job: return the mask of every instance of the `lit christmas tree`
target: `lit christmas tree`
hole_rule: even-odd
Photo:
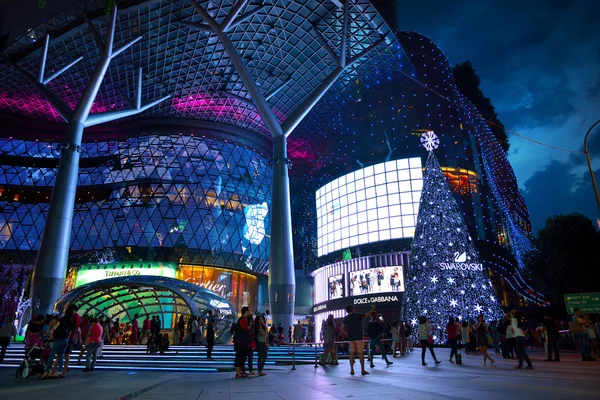
[[[499,319],[502,315],[487,269],[483,267],[460,210],[452,194],[433,151],[439,142],[432,131],[423,135],[422,143],[429,152],[420,202],[420,206],[410,259],[410,266],[407,272],[406,289],[403,308],[403,318],[416,327],[419,316],[424,315],[437,327],[434,339],[437,343],[443,343],[445,335],[445,327],[450,316],[460,320],[474,318],[483,313],[486,323]],[[418,335],[415,328],[413,336]]]

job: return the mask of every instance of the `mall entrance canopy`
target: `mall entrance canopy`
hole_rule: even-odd
[[[80,286],[73,290],[64,294],[55,305],[56,311],[63,312],[71,304],[79,305],[79,315],[84,316],[108,317],[113,320],[117,318],[123,322],[131,322],[137,313],[140,326],[146,315],[158,315],[162,322],[162,329],[175,329],[176,323],[182,314],[185,318],[187,323],[188,316],[199,316],[211,310],[218,315],[215,326],[215,342],[220,343],[227,343],[231,337],[229,330],[233,322],[237,321],[237,312],[230,302],[211,291],[187,282],[171,278],[155,276],[129,276],[96,281]]]

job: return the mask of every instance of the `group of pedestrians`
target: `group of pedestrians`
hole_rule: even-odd
[[[236,323],[232,326],[231,330],[234,335],[233,339],[235,355],[234,365],[236,370],[235,378],[240,379],[255,375],[253,362],[255,350],[258,354],[257,363],[258,376],[265,376],[264,367],[267,359],[269,346],[268,331],[264,316],[261,313],[254,318],[248,306],[244,306],[241,311],[241,315]],[[245,369],[247,361],[248,370]]]

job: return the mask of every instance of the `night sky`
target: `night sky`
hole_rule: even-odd
[[[399,0],[400,29],[419,32],[431,38],[445,53],[452,65],[471,59],[482,81],[482,89],[495,106],[501,120],[508,129],[526,137],[554,146],[579,151],[574,153],[550,149],[509,134],[511,146],[509,156],[532,217],[534,231],[543,226],[548,216],[578,211],[594,219],[599,216],[583,150],[583,139],[588,129],[600,116],[600,3],[594,0],[505,0],[499,1],[463,0],[429,0],[411,1]],[[600,178],[600,125],[590,136],[589,148],[595,164],[596,175]]]
[[[501,120],[510,131],[553,146],[578,151],[573,153],[547,148],[510,134],[511,149],[509,156],[531,213],[534,231],[543,226],[546,218],[551,215],[578,211],[594,219],[600,215],[596,206],[589,173],[583,152],[583,137],[591,125],[600,118],[600,5],[596,0],[422,0],[416,1],[398,0],[399,6],[400,29],[416,31],[429,37],[443,50],[453,65],[470,59],[482,81],[482,89],[495,106]],[[48,0],[45,11],[37,9],[37,0],[4,0],[0,5],[5,15],[4,32],[11,28],[12,38],[39,24],[46,17],[79,0]],[[590,135],[590,150],[600,179],[600,127]]]

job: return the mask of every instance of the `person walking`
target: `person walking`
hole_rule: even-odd
[[[264,376],[268,375],[264,372],[264,366],[267,359],[269,346],[267,340],[267,327],[263,316],[261,315],[256,317],[254,324],[254,335],[256,339],[258,357],[257,362],[258,376]]]
[[[589,355],[587,329],[585,325],[584,319],[582,317],[582,311],[579,307],[574,309],[575,314],[572,318],[571,324],[570,325],[574,328],[579,340],[580,352],[582,361],[588,361],[593,360]],[[573,333],[573,330],[570,326],[570,329]]]
[[[392,353],[393,357],[397,357],[397,350],[400,354],[401,352],[399,348],[400,346],[400,342],[399,331],[398,322],[394,320],[392,323],[391,333],[392,335]]]
[[[63,318],[68,322],[69,333],[69,337],[67,347],[65,351],[64,359],[64,363],[63,370],[61,374],[63,378],[65,377],[70,363],[71,353],[76,342],[78,337],[78,331],[80,327],[82,322],[82,318],[78,313],[78,306],[72,304],[66,310]],[[51,374],[54,374],[54,369],[57,365],[56,361]]]
[[[68,343],[69,333],[68,325],[64,319],[59,319],[57,315],[52,318],[51,338],[53,342],[51,348],[49,357],[46,363],[44,373],[39,379],[47,379],[55,377],[49,373],[53,367],[55,357],[57,361],[57,369],[60,374],[63,370],[64,353],[65,353]]]
[[[334,365],[339,365],[335,343],[336,335],[336,328],[333,315],[329,313],[327,320],[325,320],[325,324],[323,336],[324,346],[324,350],[323,357],[321,365],[325,367],[328,357],[331,356]]]
[[[199,330],[198,318],[197,316],[193,316],[192,318],[190,332],[190,344],[192,345],[196,345],[197,343],[197,337]]]
[[[185,319],[183,313],[179,318],[177,326],[178,332],[178,345],[182,345],[184,340],[185,326]]]
[[[214,346],[214,342],[215,336],[214,326],[216,322],[211,309],[208,312],[206,331],[206,339],[207,355],[207,359],[212,359],[212,351]]]
[[[517,310],[512,310],[507,316],[511,322],[511,326],[515,336],[516,342],[516,349],[518,364],[515,368],[518,369],[523,369],[523,361],[527,362],[527,367],[524,369],[532,370],[534,369],[525,349],[526,337],[525,332],[522,326],[522,323]]]
[[[547,357],[544,361],[560,361],[560,355],[559,357],[557,334],[558,334],[555,321],[552,319],[548,313],[544,313],[543,319],[543,324],[546,330],[547,344]],[[554,350],[554,358],[551,356]]]
[[[241,314],[235,326],[235,331],[233,340],[234,344],[235,357],[234,364],[236,371],[235,379],[239,379],[249,377],[246,373],[242,371],[246,361],[247,349],[249,342],[249,336],[248,317],[251,315],[250,310],[246,305],[241,310]]]
[[[469,326],[467,321],[465,318],[462,323],[461,332],[462,340],[462,344],[464,348],[464,352],[465,354],[469,354]]]
[[[457,355],[457,325],[454,318],[450,317],[447,325],[446,326],[446,332],[451,349],[449,360],[450,363],[454,364],[453,357]]]
[[[150,322],[150,333],[151,339],[155,340],[156,339],[152,337],[155,335],[157,325],[156,316],[152,316],[152,318]]]
[[[300,321],[298,321],[298,323],[294,328],[293,336],[294,338],[294,343],[301,343],[302,341],[302,335],[303,327]]]
[[[597,337],[594,324],[591,320],[589,314],[583,314],[584,324],[586,328],[586,332],[588,340],[588,353],[589,361],[594,361],[600,359],[600,352],[597,341]]]
[[[253,358],[254,352],[257,348],[257,344],[255,334],[254,323],[254,319],[251,313],[248,317],[248,333],[249,337],[247,349],[247,357],[248,371],[248,375],[252,376],[255,375],[253,368]]]
[[[15,338],[17,331],[12,318],[7,318],[7,319],[0,329],[0,344],[1,348],[0,357],[0,362],[1,364],[4,360],[7,348],[9,346],[11,338]]]
[[[98,318],[92,318],[91,322],[90,333],[90,341],[87,347],[86,358],[86,367],[82,372],[91,372],[94,370],[96,362],[99,349],[103,340],[103,329],[99,322]]]
[[[489,355],[487,349],[489,344],[488,333],[489,329],[487,325],[484,321],[483,315],[479,315],[478,322],[475,327],[474,330],[476,334],[476,342],[480,353],[483,354],[483,364],[485,367],[488,358],[493,366],[494,361]]]
[[[147,313],[145,320],[143,321],[142,328],[142,336],[146,338],[147,341],[151,335],[151,321],[148,314]],[[147,344],[142,341],[141,345],[142,344]]]
[[[371,368],[375,368],[374,361],[374,355],[376,347],[379,347],[380,351],[382,355],[382,359],[385,360],[387,366],[394,364],[387,359],[385,348],[381,340],[382,333],[384,332],[384,328],[379,320],[376,312],[371,313],[371,320],[367,327],[367,333],[370,339],[370,350],[369,359]]]
[[[135,345],[139,344],[138,343],[138,335],[139,329],[138,318],[138,314],[135,314],[133,320],[131,324],[131,332],[130,339],[129,343]]]
[[[432,356],[436,364],[436,365],[441,363],[441,361],[438,361],[435,355],[433,347],[433,339],[431,335],[432,327],[430,323],[425,316],[420,316],[419,321],[419,325],[418,330],[420,343],[422,350],[422,356],[421,354],[422,362],[422,366],[428,366],[425,362],[425,357],[427,348],[429,349]]]
[[[361,374],[366,375],[370,374],[365,370],[364,363],[364,341],[362,323],[366,318],[371,316],[375,311],[375,306],[373,306],[369,312],[365,314],[355,313],[353,305],[347,305],[345,309],[348,315],[343,319],[342,330],[343,333],[349,342],[349,356],[351,375],[355,375],[354,366],[354,353],[358,353],[361,369]]]

